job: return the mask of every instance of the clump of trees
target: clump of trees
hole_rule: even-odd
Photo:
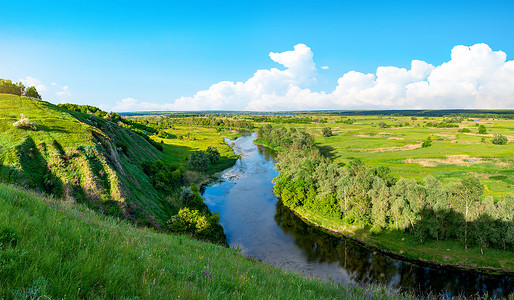
[[[423,140],[422,146],[423,148],[430,147],[432,143],[432,140],[430,136],[424,141]]]
[[[0,93],[11,94],[21,96],[25,96],[34,98],[39,99],[41,99],[41,97],[37,91],[37,89],[33,86],[26,88],[21,82],[15,83],[10,80],[2,79],[0,79]]]
[[[189,158],[188,165],[193,169],[200,171],[205,171],[210,164],[215,164],[220,159],[220,155],[216,147],[210,146],[204,151],[196,151],[192,152]]]
[[[155,188],[162,191],[168,191],[183,184],[183,169],[165,164],[160,160],[152,162],[148,161],[142,162],[142,167],[145,174],[150,177]]]
[[[280,173],[275,182],[274,192],[285,205],[294,209],[300,207],[321,216],[339,220],[343,223],[368,229],[375,234],[385,230],[395,230],[415,235],[420,243],[430,240],[442,240],[453,239],[461,241],[465,247],[474,246],[485,248],[491,247],[514,250],[514,195],[508,194],[501,199],[483,198],[484,187],[476,177],[467,177],[458,182],[444,185],[433,176],[427,176],[423,182],[405,178],[396,179],[387,167],[370,168],[358,159],[351,160],[347,165],[342,167],[323,156],[315,146],[303,147],[289,139],[279,146],[288,150],[279,152],[277,167]],[[271,140],[280,129],[274,129],[261,139],[268,144],[275,144]]]
[[[24,114],[20,114],[18,121],[14,122],[13,125],[14,127],[19,128],[29,128],[35,130],[37,130],[37,126],[35,122],[30,121],[28,117],[27,118]]]
[[[494,144],[499,145],[503,145],[507,144],[508,140],[507,137],[504,136],[500,134],[496,134],[493,139],[492,142]]]

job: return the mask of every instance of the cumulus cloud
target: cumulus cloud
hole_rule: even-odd
[[[366,74],[355,71],[348,72],[338,79],[335,89],[328,92],[313,92],[309,88],[316,83],[316,67],[311,49],[303,44],[297,44],[293,50],[279,53],[271,52],[268,56],[275,62],[282,65],[283,69],[274,68],[256,71],[246,82],[221,81],[189,97],[182,97],[169,104],[159,104],[143,102],[128,98],[117,103],[113,110],[119,111],[152,110],[253,110],[260,111],[330,109],[376,109],[439,108],[514,108],[514,61],[508,61],[505,53],[501,51],[493,51],[487,44],[478,44],[471,46],[456,46],[451,50],[451,60],[438,66],[434,66],[421,60],[413,60],[409,69],[390,66],[379,66],[375,73]],[[325,70],[329,68],[322,65],[321,69]]]
[[[59,91],[56,92],[56,95],[61,97],[65,97],[67,98],[71,97],[71,92],[69,90],[69,86],[65,85],[66,86],[61,87]]]
[[[327,70],[330,68],[327,66],[321,66],[321,69],[323,70]]]
[[[40,80],[37,79],[32,77],[26,77],[19,80],[27,87],[34,86],[38,91],[39,92],[43,92],[47,90],[47,87],[43,84],[42,84]]]

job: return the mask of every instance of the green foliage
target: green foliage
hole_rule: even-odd
[[[199,171],[204,171],[207,169],[209,162],[210,162],[209,157],[204,151],[196,151],[192,152],[189,158],[188,165],[193,169]]]
[[[33,86],[31,86],[26,89],[25,94],[26,97],[30,97],[35,98],[40,100],[42,99],[36,88]]]
[[[0,93],[11,94],[19,96],[23,95],[25,91],[25,87],[21,82],[17,83],[13,83],[11,80],[1,79],[0,80]]]
[[[379,127],[382,128],[387,128],[390,126],[386,124],[386,123],[382,121],[378,123]]]
[[[498,145],[503,145],[507,144],[508,140],[507,137],[504,136],[500,134],[496,134],[493,139],[492,142],[493,144]]]
[[[11,227],[1,226],[0,229],[0,251],[5,247],[9,246],[13,247],[16,246],[18,242],[18,238],[13,228]]]
[[[220,236],[218,228],[219,226],[219,214],[212,215],[205,212],[203,213],[198,210],[186,207],[180,210],[177,215],[173,216],[167,223],[168,228],[172,233],[186,234],[190,234],[194,237],[199,239],[211,241],[216,243],[225,244],[225,235]]]
[[[175,187],[180,186],[183,182],[183,170],[171,165],[165,164],[160,160],[152,162],[148,161],[143,162],[142,166],[144,173],[150,177],[154,186],[158,189],[164,191],[169,191]]]
[[[430,147],[432,143],[431,137],[429,137],[431,136],[427,137],[427,139],[423,141],[422,146],[423,148]]]
[[[213,164],[219,161],[220,157],[220,154],[216,147],[210,146],[209,145],[205,152],[211,164]]]
[[[332,131],[330,127],[323,127],[322,130],[322,136],[327,137],[331,137],[333,135]]]
[[[472,131],[468,128],[462,128],[458,130],[458,132],[465,133],[469,133]]]
[[[487,132],[487,130],[485,126],[484,125],[480,125],[478,128],[478,133],[481,134],[486,134]]]

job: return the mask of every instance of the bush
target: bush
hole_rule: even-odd
[[[425,148],[425,147],[429,147],[431,146],[431,142],[432,142],[430,135],[425,141],[423,141],[422,147]]]
[[[507,144],[508,140],[507,137],[504,136],[500,134],[496,134],[493,139],[492,142],[494,144],[499,145],[503,145]]]
[[[209,146],[206,151],[207,156],[208,156],[210,163],[212,164],[216,163],[219,159],[220,158],[220,154],[217,149],[216,147],[210,146]]]
[[[485,126],[484,125],[480,125],[478,128],[478,133],[481,134],[486,134],[487,132],[487,130]]]
[[[329,137],[333,135],[331,128],[327,127],[324,127],[322,130],[322,135],[325,137]]]
[[[20,114],[20,116],[19,120],[13,123],[13,126],[17,128],[30,128],[34,130],[37,130],[37,127],[35,122],[31,122],[24,114]]]
[[[463,129],[459,129],[458,132],[465,133],[469,133],[472,131],[470,129],[466,128],[461,128]]]
[[[382,121],[383,122],[379,122],[378,124],[380,128],[385,128],[389,127],[386,123]]]

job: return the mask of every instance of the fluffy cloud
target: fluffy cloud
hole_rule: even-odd
[[[283,70],[275,68],[256,71],[254,75],[245,82],[223,81],[212,85],[209,89],[201,91],[190,97],[182,97],[169,104],[154,104],[127,98],[117,103],[113,110],[120,111],[153,110],[253,110],[260,111],[327,109],[396,109],[419,108],[514,108],[514,61],[507,61],[505,52],[493,51],[487,44],[478,44],[471,46],[456,46],[452,49],[450,61],[437,66],[418,60],[413,60],[410,69],[387,66],[378,67],[374,75],[351,71],[340,77],[334,90],[329,92],[313,92],[308,88],[316,82],[316,67],[311,49],[303,44],[298,44],[290,51],[269,54],[270,59],[284,66]],[[323,70],[329,69],[323,66]]]
[[[43,92],[47,90],[47,88],[43,83],[42,85],[41,81],[35,78],[31,77],[26,77],[22,79],[19,80],[27,87],[34,86],[38,91],[39,92]]]

